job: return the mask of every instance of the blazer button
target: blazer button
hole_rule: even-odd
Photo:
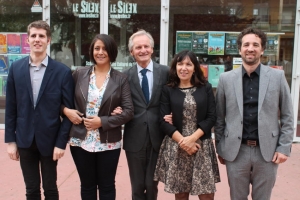
[[[238,137],[239,140],[241,140],[241,137]]]
[[[144,122],[144,125],[147,125],[147,122]]]

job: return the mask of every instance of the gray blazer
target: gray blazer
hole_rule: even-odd
[[[284,71],[270,68],[261,64],[259,83],[258,117],[258,132],[261,152],[264,159],[268,162],[272,160],[275,151],[290,156],[291,146],[293,136],[293,110],[289,87],[284,75]],[[217,153],[226,160],[233,161],[238,154],[241,143],[243,127],[243,98],[242,75],[242,68],[240,68],[221,74],[217,90],[216,99],[216,104],[217,120],[214,128],[216,139]]]
[[[160,148],[161,143],[165,135],[161,132],[159,127],[160,111],[160,100],[162,88],[167,82],[169,74],[169,67],[162,65],[153,62],[153,84],[152,93],[150,101],[148,106],[145,99],[141,88],[136,65],[123,72],[128,75],[128,79],[130,86],[132,99],[134,107],[134,115],[133,119],[125,124],[123,140],[123,146],[124,150],[132,152],[137,152],[141,150],[145,141],[147,135],[149,132],[151,143],[154,149],[158,152]]]

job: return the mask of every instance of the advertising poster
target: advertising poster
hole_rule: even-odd
[[[9,33],[8,35],[7,33],[7,44],[8,52],[6,53],[11,54],[20,54],[21,52],[21,43],[20,34]]]
[[[279,44],[278,35],[267,35],[267,39],[266,48],[264,52],[264,55],[277,55],[278,47]]]
[[[0,54],[6,54],[7,52],[7,35],[3,33],[0,33]]]
[[[30,52],[30,47],[28,43],[27,42],[27,34],[22,34],[24,33],[20,34],[21,38],[21,53],[24,54],[29,54]]]
[[[0,55],[0,74],[6,74],[8,73],[8,69],[9,67],[8,62],[7,55]]]
[[[176,35],[177,40],[176,43],[176,53],[177,53],[183,50],[192,50],[192,42],[193,36],[192,38],[193,34],[190,32],[177,32]]]
[[[226,40],[225,38],[225,54],[228,55],[237,55],[239,54],[237,42],[237,38],[238,34],[236,33],[226,33],[225,36]]]
[[[209,33],[208,46],[208,55],[224,55],[224,47],[225,37],[225,33]]]
[[[217,87],[220,75],[220,74],[224,72],[225,66],[223,65],[209,65],[208,68],[208,82],[213,85],[211,86],[215,88]]]
[[[240,57],[233,57],[233,69],[234,69],[238,68],[242,66],[242,58]]]
[[[18,60],[27,56],[28,55],[8,55],[8,66],[12,66],[11,65],[13,62]]]
[[[206,54],[208,50],[208,33],[206,32],[194,32],[193,35],[193,41],[192,50],[194,53],[201,54]]]
[[[208,79],[208,65],[202,64],[200,64],[200,69],[201,69],[203,73],[205,78]]]

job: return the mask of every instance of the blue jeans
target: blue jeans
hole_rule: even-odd
[[[57,161],[53,161],[53,156],[45,156],[41,155],[34,140],[32,144],[29,148],[18,148],[19,153],[20,157],[20,163],[26,187],[26,194],[27,200],[41,200],[41,195],[40,186],[41,180],[40,173],[42,176],[42,180],[44,192],[45,200],[58,200],[59,198],[58,191],[56,183],[57,177]]]
[[[115,200],[116,196],[115,181],[115,177],[121,149],[111,150],[100,152],[89,152],[79,147],[70,146],[72,156],[76,166],[79,176],[81,183],[81,196],[82,200],[97,200],[97,187],[99,190],[99,199],[104,200]]]

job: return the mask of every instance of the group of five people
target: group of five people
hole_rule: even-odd
[[[216,148],[220,163],[226,164],[230,190],[231,200],[246,200],[252,183],[252,199],[257,200],[269,200],[275,182],[278,164],[285,162],[290,153],[293,131],[293,112],[289,88],[283,71],[272,69],[259,63],[265,48],[266,35],[258,29],[247,28],[238,35],[238,48],[243,61],[242,67],[222,74],[220,78],[215,99],[212,87],[207,81],[199,66],[196,55],[188,50],[182,51],[175,55],[170,67],[158,64],[151,60],[154,44],[152,36],[144,30],[139,30],[129,38],[128,48],[137,64],[122,73],[111,67],[111,63],[115,61],[118,53],[117,46],[113,38],[105,34],[96,34],[89,48],[90,58],[94,65],[76,69],[72,74],[70,69],[64,65],[51,59],[45,51],[52,38],[49,25],[43,21],[35,21],[28,26],[28,41],[31,50],[29,56],[13,63],[10,68],[7,82],[5,124],[5,140],[9,157],[20,162],[26,188],[26,196],[28,200],[41,199],[40,183],[42,178],[44,195],[47,200],[55,200],[59,199],[56,183],[57,171],[57,162],[64,154],[64,150],[69,142],[72,156],[78,172],[81,184],[81,199],[86,200],[112,200],[116,198],[115,177],[122,144],[125,151],[129,169],[133,200],[156,200],[158,191],[157,187],[159,180],[165,184],[165,191],[175,194],[175,200],[186,200],[190,195],[198,195],[200,200],[214,199],[215,183],[220,181],[217,159],[211,131],[214,126]],[[125,124],[122,143],[122,124]]]

